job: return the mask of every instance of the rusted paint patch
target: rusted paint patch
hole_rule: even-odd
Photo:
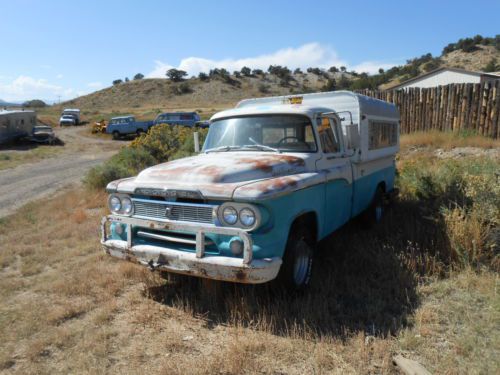
[[[240,199],[266,199],[276,195],[289,193],[294,191],[312,186],[324,182],[324,174],[316,173],[303,173],[294,175],[273,178],[260,181],[240,187],[234,192],[234,197]]]
[[[246,273],[242,270],[239,270],[235,272],[235,276],[238,281],[241,282],[246,282],[244,281],[248,278],[247,277]]]
[[[276,167],[284,164],[293,167],[305,167],[305,159],[289,155],[257,155],[252,158],[242,158],[235,160],[239,163],[252,165],[256,169],[262,171],[266,173],[271,173]]]

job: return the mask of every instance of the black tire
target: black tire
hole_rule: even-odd
[[[113,131],[112,135],[114,140],[118,140],[120,137],[120,135],[118,131]]]
[[[372,201],[369,208],[365,211],[364,216],[364,222],[366,227],[370,228],[377,224],[382,220],[384,213],[384,189],[380,184],[377,188]]]
[[[136,132],[136,133],[138,137],[142,135],[144,132],[144,130],[142,129],[138,129]]]
[[[308,232],[305,228],[293,226],[291,230],[288,238],[282,265],[275,281],[274,285],[280,289],[284,289],[288,291],[302,291],[306,289],[311,279],[315,244]]]

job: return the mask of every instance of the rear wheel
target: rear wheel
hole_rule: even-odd
[[[136,133],[138,137],[145,133],[143,129],[138,129],[136,132]]]
[[[114,140],[118,140],[120,136],[119,132],[117,131],[113,131],[112,135]]]
[[[308,285],[311,279],[314,250],[314,246],[313,241],[305,228],[300,228],[292,227],[287,243],[282,265],[275,283],[278,287],[297,291],[304,290]]]

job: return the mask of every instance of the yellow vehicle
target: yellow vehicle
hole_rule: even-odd
[[[105,133],[106,131],[107,123],[108,122],[103,119],[98,122],[95,122],[93,126],[92,127],[91,131],[93,134],[100,133]]]

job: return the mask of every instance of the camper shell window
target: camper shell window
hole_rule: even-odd
[[[395,122],[377,121],[369,120],[369,150],[374,150],[393,146],[397,145],[397,132],[398,124]]]

